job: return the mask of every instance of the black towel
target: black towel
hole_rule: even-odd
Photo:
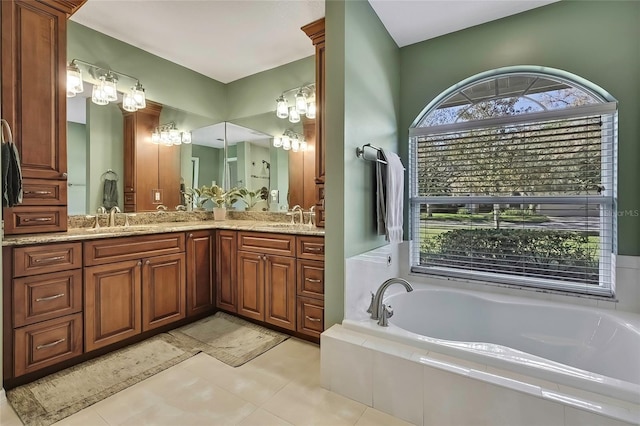
[[[118,197],[117,180],[105,179],[103,189],[103,205],[108,211],[113,207],[118,206]]]
[[[12,207],[22,202],[23,191],[22,190],[22,178],[19,154],[17,148],[13,142],[11,132],[7,122],[2,120],[0,129],[2,142],[0,152],[2,161],[3,197],[3,206]],[[4,136],[4,131],[6,128],[8,135],[8,139],[5,143]]]

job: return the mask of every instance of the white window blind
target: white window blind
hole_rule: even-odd
[[[615,102],[569,109],[411,129],[410,149],[412,270],[418,272],[597,294],[612,294],[612,256],[615,251],[614,231],[616,226],[615,185],[616,119]]]

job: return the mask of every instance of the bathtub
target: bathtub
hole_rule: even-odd
[[[417,424],[454,421],[432,416],[435,407],[429,407],[430,378],[430,367],[508,388],[531,396],[563,407],[557,418],[543,417],[538,423],[570,424],[564,406],[631,424],[640,424],[640,316],[596,309],[576,307],[550,302],[532,301],[522,298],[469,291],[444,289],[423,284],[414,284],[414,291],[407,294],[401,286],[390,286],[383,301],[395,311],[387,327],[378,326],[374,320],[344,320],[341,327],[359,346],[373,350],[373,360],[378,346],[387,355],[394,354],[425,369],[423,388],[423,416],[419,417],[415,406],[412,415],[381,409]],[[327,377],[324,382],[330,389],[333,383],[349,380],[357,382],[364,378],[336,378]],[[535,409],[530,416],[550,415],[551,409]],[[476,423],[476,418],[461,418],[456,421]],[[382,396],[375,397],[376,381],[374,377],[372,403]],[[399,347],[390,349],[385,342],[396,342]],[[422,370],[415,370],[406,380],[411,380]],[[467,385],[454,392],[465,392],[471,387]],[[322,354],[331,360],[331,353]]]

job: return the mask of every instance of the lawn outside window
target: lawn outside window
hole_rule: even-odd
[[[616,173],[617,105],[606,92],[585,84],[580,78],[571,79],[561,72],[550,73],[546,71],[497,70],[462,83],[447,91],[427,107],[410,130],[410,196],[411,268],[413,272],[613,297],[615,286],[613,281],[616,249]]]

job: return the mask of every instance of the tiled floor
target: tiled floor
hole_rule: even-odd
[[[326,390],[320,387],[320,351],[318,346],[292,338],[246,364],[237,368],[230,367],[214,358],[202,353],[91,406],[59,422],[55,426],[70,425],[89,426],[124,425],[138,426],[147,425],[257,425],[325,425],[329,426],[348,425],[372,425],[391,426],[409,424],[379,411]],[[7,402],[0,402],[0,426],[18,426],[22,424]]]

